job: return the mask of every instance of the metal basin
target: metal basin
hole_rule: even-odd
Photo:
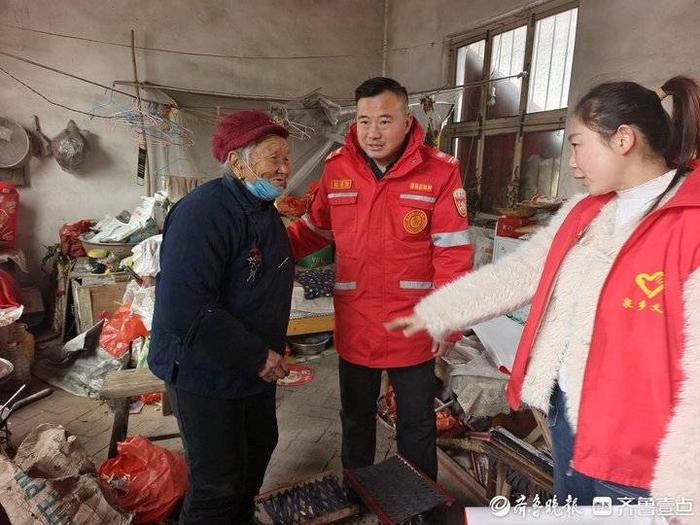
[[[296,354],[307,356],[320,354],[326,347],[332,335],[325,333],[314,334],[290,337],[289,340],[289,344]]]

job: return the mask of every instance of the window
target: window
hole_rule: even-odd
[[[503,117],[517,115],[519,111],[522,83],[522,79],[516,76],[523,70],[525,53],[526,25],[512,30],[495,35],[491,39],[491,50],[490,79],[501,78],[505,80],[492,83],[488,88],[487,118]]]
[[[457,55],[456,81],[457,85],[462,85],[482,80],[485,52],[485,40],[481,40],[474,43],[459,48]],[[480,106],[481,90],[477,87],[464,89],[464,96],[460,99],[454,114],[454,121],[467,120],[476,120],[479,114]]]
[[[528,113],[565,108],[567,103],[575,39],[575,33],[577,10],[573,9],[538,21],[535,26],[534,47],[529,79]]]
[[[577,19],[577,3],[558,0],[557,7],[545,6],[525,17],[478,30],[467,35],[453,39],[450,48],[455,85],[464,87],[452,119],[445,131],[452,152],[460,161],[463,183],[468,196],[471,211],[496,212],[497,208],[511,206],[536,194],[557,196],[570,81],[574,50]]]

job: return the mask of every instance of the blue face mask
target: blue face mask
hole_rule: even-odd
[[[252,168],[244,161],[243,162],[247,168],[256,176],[257,180],[254,182],[244,181],[247,188],[253,195],[262,200],[267,201],[273,201],[282,195],[284,189],[274,185],[265,179],[258,176]]]
[[[283,189],[270,183],[270,182],[262,178],[258,178],[258,180],[253,183],[246,181],[245,184],[248,190],[259,199],[267,201],[273,201],[282,195]]]

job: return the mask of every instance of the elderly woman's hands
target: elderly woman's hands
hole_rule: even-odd
[[[289,375],[289,368],[284,357],[272,350],[268,350],[267,358],[265,363],[258,373],[258,376],[263,380],[267,382],[273,382],[278,379],[282,379],[288,375]]]

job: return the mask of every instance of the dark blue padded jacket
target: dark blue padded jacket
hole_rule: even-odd
[[[294,265],[286,230],[274,206],[253,196],[240,181],[227,175],[199,187],[176,204],[166,218],[160,255],[161,270],[156,281],[156,298],[148,359],[149,367],[156,376],[188,392],[216,398],[235,399],[263,392],[274,386],[258,379],[257,372],[265,362],[268,348],[283,354],[294,275]],[[249,259],[254,248],[258,249],[262,260],[260,269],[253,276]]]

